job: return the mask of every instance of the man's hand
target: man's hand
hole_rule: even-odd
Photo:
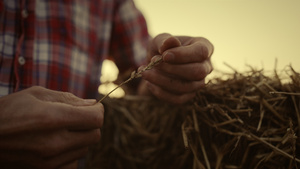
[[[205,86],[205,78],[213,69],[210,59],[214,49],[213,45],[206,39],[201,37],[173,36],[169,34],[160,34],[151,41],[148,53],[149,62],[157,58],[152,56],[159,55],[163,58],[163,62],[156,66],[152,69],[143,73],[144,85],[153,95],[160,99],[176,104],[182,104],[194,98],[196,91]],[[140,90],[141,95],[147,93],[147,92],[143,86]]]
[[[102,104],[96,104],[96,100],[87,100],[81,99],[69,93],[53,91],[40,87],[34,87],[0,98],[0,166],[15,165],[15,167],[30,168],[57,168],[67,166],[74,166],[77,160],[85,155],[88,150],[88,146],[99,141],[100,137],[100,128],[103,124],[104,110]]]

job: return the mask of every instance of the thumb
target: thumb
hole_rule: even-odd
[[[71,93],[65,92],[58,92],[58,94],[53,96],[55,97],[54,98],[56,102],[59,102],[75,106],[90,106],[95,104],[96,102],[96,100],[94,99],[83,99],[78,97]]]
[[[92,105],[96,103],[96,100],[94,99],[83,99],[78,97],[71,93],[67,92],[56,91],[48,89],[41,87],[32,87],[31,89],[34,96],[43,101],[56,102],[63,103],[75,106],[87,106]]]
[[[160,54],[160,55],[165,51],[168,49],[181,46],[181,42],[180,41],[177,37],[173,36],[172,35],[167,33],[163,33],[156,36],[152,41],[150,45],[151,45],[150,58],[155,55]]]

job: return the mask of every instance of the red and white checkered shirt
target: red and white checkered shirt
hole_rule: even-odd
[[[137,68],[143,62],[146,55],[146,47],[149,35],[148,34],[145,20],[139,10],[137,10],[132,0],[0,0],[0,97],[35,85],[43,86],[50,89],[70,92],[82,98],[93,98],[96,96],[98,87],[102,61],[109,56],[113,58],[120,71]]]

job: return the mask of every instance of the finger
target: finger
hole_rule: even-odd
[[[163,100],[170,103],[175,104],[183,104],[191,100],[195,97],[196,94],[194,93],[188,93],[180,95],[177,95],[173,93],[168,92],[162,89],[158,86],[155,85],[151,83],[148,83],[147,86],[148,88],[154,96],[161,100]]]
[[[75,149],[82,149],[82,148],[90,146],[100,141],[101,135],[100,129],[93,129],[95,130],[82,131],[78,132],[66,131],[60,135],[56,134],[49,137],[45,135],[45,139],[40,141],[40,142],[45,144],[46,142],[46,145],[35,145],[35,146],[30,149],[32,149],[39,154],[44,157],[52,157],[71,151]]]
[[[169,49],[162,54],[163,60],[164,61],[169,63],[178,64],[188,63],[197,62],[201,62],[209,58],[210,56],[210,52],[208,46],[200,42],[197,42],[190,45],[182,46],[175,48]]]
[[[175,65],[175,64],[162,63],[153,69],[158,69],[168,74],[172,74],[175,77],[186,80],[192,81],[196,81],[203,80],[213,69],[213,68],[210,62],[210,61],[205,60],[207,61],[201,62],[190,63],[184,64],[179,64]],[[146,73],[151,72],[147,71],[149,72],[144,72]]]
[[[51,158],[38,158],[34,160],[39,160],[37,161],[31,161],[32,164],[33,162],[35,167],[39,168],[53,169],[60,168],[68,168],[72,167],[77,166],[77,161],[81,158],[85,156],[88,152],[88,148],[87,147],[83,147],[85,148],[77,149],[58,155]],[[74,169],[76,169],[75,167]]]
[[[72,130],[81,130],[94,129],[102,127],[103,123],[104,113],[104,108],[102,104],[98,103],[91,106],[74,106],[62,103],[54,102],[43,102],[35,107],[35,115],[34,113],[35,118],[29,121],[26,126],[26,130],[30,131],[45,130],[65,128]]]
[[[18,135],[23,133],[50,130],[63,128],[67,128],[71,130],[81,130],[94,129],[102,127],[103,123],[104,113],[104,108],[102,104],[98,103],[91,106],[74,106],[66,104],[54,102],[41,102],[34,105],[34,106],[30,105],[23,107],[25,113],[17,118],[21,121],[17,123],[11,123],[10,120],[6,121],[9,130],[5,129],[6,133],[2,131],[2,135],[6,134],[6,138],[10,134]],[[32,114],[29,117],[25,116],[27,112]],[[2,138],[0,136],[0,144]],[[1,143],[0,147],[2,147]]]
[[[77,169],[78,165],[78,161],[76,159],[75,161],[60,167],[58,168],[61,169]]]
[[[59,167],[59,168],[64,169],[71,168],[75,169],[77,168],[78,160],[83,157],[88,153],[88,149],[87,147],[79,149],[73,150],[69,152],[61,154],[55,157],[50,158],[46,158],[30,153],[23,151],[9,151],[5,152],[6,154],[6,158],[8,158],[4,161],[0,161],[0,165],[4,168],[17,169],[21,168],[24,169],[41,168],[46,169],[55,169]],[[1,158],[1,153],[0,156]]]
[[[50,128],[57,128],[66,127],[67,129],[74,130],[80,130],[93,129],[102,127],[103,123],[104,113],[104,108],[102,104],[100,103],[95,104],[91,106],[73,106],[65,104],[55,103],[49,103],[49,107],[53,108],[44,113],[48,118],[47,119],[43,119],[42,123],[46,123]]]
[[[83,148],[71,151],[60,155],[55,157],[48,160],[47,160],[45,164],[49,166],[53,166],[53,168],[68,168],[72,167],[77,166],[77,161],[85,156],[88,152],[88,148],[86,147],[84,148]],[[74,169],[76,169],[75,167]]]
[[[98,142],[101,136],[100,129],[95,129],[93,130],[89,130],[77,132],[65,130],[43,132],[28,133],[16,136],[10,138],[10,143],[6,143],[6,147],[1,148],[1,152],[7,150],[7,151],[14,152],[20,150],[24,151],[24,153],[31,154],[37,154],[42,157],[51,157],[71,150],[89,146]],[[19,152],[15,153],[16,157],[20,156],[21,160],[23,155]],[[8,157],[12,159],[12,157]],[[1,160],[1,154],[0,157]],[[17,160],[19,159],[14,159]]]
[[[96,100],[94,99],[83,99],[78,97],[71,93],[65,92],[56,91],[47,89],[39,86],[35,86],[35,87],[30,88],[30,92],[31,92],[38,98],[43,101],[59,102],[76,106],[85,106],[92,105],[96,103]]]
[[[189,93],[194,92],[205,86],[205,84],[204,80],[194,81],[183,80],[181,79],[175,78],[164,73],[159,72],[159,70],[155,69],[152,70],[147,72],[143,75],[143,76],[145,80],[149,81],[149,82],[158,86],[163,89],[172,93],[181,94]]]
[[[172,48],[181,46],[181,43],[178,38],[175,37],[169,34],[165,33],[161,34],[160,34],[154,38],[151,44],[151,57],[157,54],[161,54],[166,50]]]

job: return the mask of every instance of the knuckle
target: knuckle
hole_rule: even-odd
[[[47,91],[47,89],[41,86],[33,86],[27,89],[28,93],[33,94],[31,95],[36,95],[41,93],[45,91],[46,89]]]
[[[202,60],[206,60],[209,56],[209,52],[208,48],[204,45],[200,43],[199,43],[197,47],[197,50],[194,50],[194,54],[195,56],[199,56],[201,59]]]
[[[205,78],[207,74],[206,65],[202,66],[204,65],[201,65],[197,64],[199,65],[195,66],[193,70],[195,70],[191,72],[192,77],[196,78],[194,79],[197,80],[201,80]]]
[[[209,51],[207,47],[205,46],[201,46],[201,51],[200,49],[201,52],[200,53],[202,57],[203,60],[204,58],[204,60],[208,58],[209,56]]]
[[[207,39],[203,37],[199,37],[194,39],[197,44],[201,45],[199,46],[206,48],[204,49],[206,53],[205,54],[204,56],[210,57],[213,53],[214,49],[214,45]]]
[[[60,92],[61,96],[64,100],[75,101],[77,100],[76,96],[74,94],[67,92],[61,92],[61,94]]]

